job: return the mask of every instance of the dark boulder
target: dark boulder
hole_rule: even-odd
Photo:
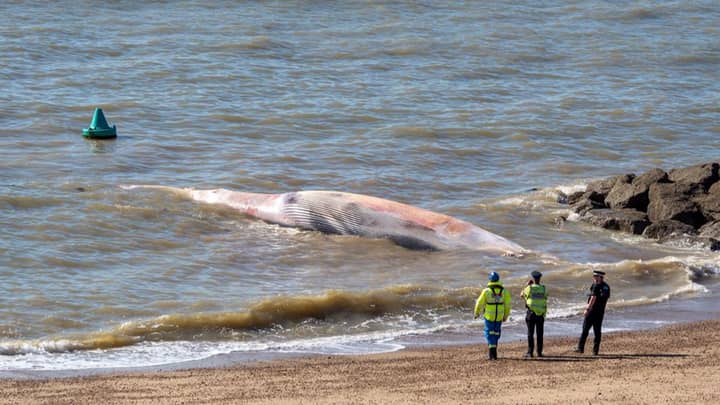
[[[692,196],[701,195],[697,185],[678,183],[654,183],[649,190],[649,202],[647,210],[648,218],[652,223],[664,220],[674,220],[682,222],[697,228],[704,224],[706,220],[698,204],[691,200]]]
[[[644,211],[648,205],[647,189],[643,190],[628,183],[617,182],[607,196],[605,201],[608,206],[613,209],[631,208]]]
[[[649,238],[657,239],[662,243],[668,242],[684,246],[703,246],[715,250],[720,249],[720,176],[720,163],[712,162],[673,170],[666,172],[658,168],[650,170],[640,175],[626,174],[592,182],[586,188],[585,192],[576,192],[562,199],[563,203],[569,204],[572,210],[580,215],[581,220],[607,229],[642,234]]]
[[[714,238],[720,240],[720,220],[715,220],[717,221],[710,222],[702,226],[699,230],[699,235],[703,237]]]
[[[564,202],[567,204],[572,205],[584,198],[584,196],[589,192],[583,191],[578,191],[568,195]]]
[[[583,215],[590,210],[606,208],[604,201],[604,195],[599,193],[596,191],[589,191],[584,193],[580,197],[576,197],[573,193],[572,199],[570,204],[573,211],[581,215]]]
[[[668,174],[664,171],[660,169],[653,169],[635,178],[629,183],[619,180],[615,184],[607,196],[605,200],[606,205],[613,209],[624,208],[631,208],[645,212],[649,203],[649,189],[652,184],[659,183],[663,183],[668,181]]]
[[[703,241],[703,246],[704,246],[713,251],[720,251],[720,240],[713,238],[704,238]]]
[[[707,221],[711,221],[720,220],[720,182],[716,182],[709,190],[707,194],[698,195],[693,197],[693,201],[700,207],[700,209]]]
[[[720,220],[714,220],[716,221],[709,222],[702,226],[698,231],[698,244],[706,247],[714,251],[720,251]]]
[[[670,170],[669,177],[670,181],[677,183],[692,184],[702,185],[703,191],[707,191],[711,186],[719,180],[718,170],[720,166],[719,164],[713,162],[689,167]]]
[[[693,200],[698,206],[701,212],[707,221],[720,220],[720,195],[708,195],[700,197],[694,198]]]
[[[648,238],[655,239],[664,239],[670,237],[671,235],[675,236],[690,235],[696,235],[697,231],[693,226],[674,220],[661,220],[663,221],[653,222],[644,230],[642,235]]]
[[[651,184],[656,183],[665,183],[669,182],[669,178],[667,173],[663,170],[659,168],[654,168],[633,179],[632,184],[636,185],[640,185],[649,188]]]
[[[572,210],[577,213],[581,216],[585,215],[588,212],[592,210],[601,209],[605,208],[604,204],[600,204],[590,199],[585,198],[575,203],[571,206]]]
[[[712,195],[716,195],[720,196],[720,181],[719,181],[715,183],[708,189],[708,194]]]
[[[596,209],[588,212],[581,216],[581,220],[606,229],[622,231],[640,235],[650,223],[646,214],[642,212],[632,209]]]
[[[568,195],[562,192],[563,191],[558,191],[558,194],[556,200],[559,204],[568,204]]]
[[[684,198],[688,198],[696,196],[701,196],[705,194],[702,188],[699,184],[685,183],[656,183],[650,186],[648,195],[651,202],[661,199]]]
[[[618,181],[626,183],[630,183],[635,176],[632,174],[626,174],[612,177],[607,179],[600,180],[589,183],[586,189],[587,192],[594,191],[599,194],[604,196],[602,200],[611,190]]]

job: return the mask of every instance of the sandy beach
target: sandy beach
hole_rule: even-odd
[[[675,325],[648,331],[605,334],[600,356],[573,354],[575,338],[554,338],[546,341],[546,358],[523,360],[524,342],[501,343],[498,362],[487,362],[485,346],[468,346],[405,350],[386,354],[359,356],[320,356],[259,362],[215,369],[196,369],[167,372],[143,372],[54,379],[0,380],[3,404],[71,404],[92,403],[115,404],[151,404],[312,403],[483,403],[506,404],[587,403],[718,403],[720,399],[720,333],[720,320]]]

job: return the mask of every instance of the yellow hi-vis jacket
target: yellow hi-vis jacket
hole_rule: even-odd
[[[482,313],[485,319],[494,322],[507,320],[510,314],[511,308],[511,294],[502,286],[502,282],[490,282],[477,299],[474,310],[474,315],[476,318]]]
[[[533,284],[526,286],[521,295],[526,300],[526,307],[539,316],[545,316],[547,311],[547,303],[548,295],[545,286],[541,284]]]

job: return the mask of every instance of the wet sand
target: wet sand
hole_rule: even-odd
[[[522,357],[526,349],[524,342],[501,343],[498,362],[486,361],[486,346],[468,346],[405,350],[393,353],[359,356],[319,356],[258,362],[226,368],[96,375],[85,377],[19,380],[0,379],[1,404],[70,404],[93,403],[120,404],[188,404],[281,403],[285,404],[348,403],[393,404],[398,403],[474,403],[511,404],[580,403],[720,403],[720,320],[675,325],[650,331],[612,333],[604,335],[600,356],[572,353],[576,338],[555,338],[546,340],[545,358],[526,360]],[[592,333],[587,346],[592,347]]]

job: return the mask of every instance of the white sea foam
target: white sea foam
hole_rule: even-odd
[[[150,367],[205,359],[217,355],[235,353],[291,353],[353,355],[389,352],[404,349],[404,345],[392,341],[403,336],[414,335],[425,335],[449,328],[454,325],[445,325],[437,327],[377,332],[352,335],[332,336],[284,341],[222,342],[191,342],[187,341],[167,342],[145,342],[135,345],[116,349],[60,352],[46,349],[60,349],[58,342],[39,342],[35,344],[25,344],[14,347],[0,346],[0,350],[9,350],[5,354],[14,354],[0,357],[0,370],[7,371],[27,370],[44,371]],[[72,342],[68,342],[67,348],[72,347]]]
[[[573,183],[575,184],[561,185],[549,190],[556,190],[556,196],[558,191],[567,196],[580,191],[584,191],[587,187],[587,183]]]
[[[16,341],[10,341],[0,342],[0,354],[9,356],[18,355],[53,353],[65,353],[74,351],[82,348],[84,346],[79,342],[67,339],[60,339],[58,340],[54,340]]]
[[[623,299],[615,299],[609,305],[611,308],[616,307],[623,307],[623,308],[664,302],[676,297],[691,293],[707,293],[709,290],[705,287],[699,284],[690,282],[690,283],[679,287],[669,293],[653,297],[644,296],[627,300]]]

